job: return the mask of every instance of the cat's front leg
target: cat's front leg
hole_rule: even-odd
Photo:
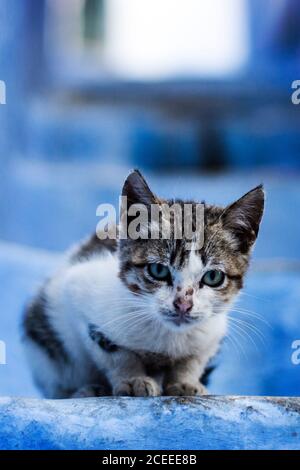
[[[177,362],[171,369],[166,372],[164,379],[164,394],[170,396],[186,396],[205,395],[208,393],[206,388],[200,383],[199,378],[203,371],[204,367],[200,360],[195,357],[188,357]]]
[[[136,354],[122,350],[114,353],[113,363],[112,366],[107,373],[107,376],[111,384],[113,395],[118,396],[131,396],[140,397],[161,395],[161,388],[157,382],[151,377],[147,375],[143,364]]]

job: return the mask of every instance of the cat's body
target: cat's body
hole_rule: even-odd
[[[248,265],[249,251],[256,237],[262,212],[263,194],[260,187],[247,196],[245,211],[242,216],[240,207],[232,208],[240,218],[238,227],[233,228],[233,214],[223,217],[224,209],[206,205],[205,214],[205,227],[206,241],[200,250],[186,250],[186,240],[113,240],[100,241],[96,235],[72,252],[64,266],[42,288],[27,310],[24,321],[26,350],[36,382],[46,397],[52,398],[109,394],[141,396],[165,394],[176,395],[190,395],[206,393],[199,380],[212,357],[216,354],[227,329],[227,312],[242,284],[242,279]],[[124,188],[130,202],[137,191],[138,200],[147,203],[150,195],[154,197],[139,173],[135,172],[127,179]],[[217,285],[214,278],[224,272],[222,284]],[[239,235],[233,236],[232,229]]]

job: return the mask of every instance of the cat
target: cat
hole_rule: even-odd
[[[261,184],[225,208],[204,203],[204,240],[202,248],[188,249],[187,239],[175,239],[174,232],[169,239],[116,238],[100,240],[96,234],[73,250],[64,264],[52,278],[46,281],[26,310],[23,323],[25,348],[35,381],[45,397],[58,398],[110,395],[123,396],[190,396],[207,394],[202,378],[211,359],[216,355],[227,332],[227,314],[242,286],[252,248],[257,237],[264,207],[264,191]],[[173,204],[174,200],[163,200],[153,194],[141,173],[134,169],[126,179],[122,193],[127,199],[127,210],[134,204],[143,204],[146,208],[153,204]],[[175,200],[180,206],[184,201]]]

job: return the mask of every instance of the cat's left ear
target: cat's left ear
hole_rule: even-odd
[[[144,204],[145,206],[149,206],[152,204],[158,203],[158,199],[156,197],[150,189],[145,179],[142,175],[139,170],[136,169],[130,173],[126,179],[123,186],[122,195],[127,197],[127,201],[128,207],[134,204]]]
[[[231,231],[232,235],[238,240],[240,249],[242,253],[247,253],[249,249],[253,244],[257,237],[261,220],[263,215],[265,195],[262,184],[248,192],[241,198],[226,208],[222,216],[223,227]]]
[[[125,181],[122,191],[122,197],[126,199],[122,199],[121,212],[121,222],[120,227],[125,231],[126,237],[133,238],[129,235],[128,231],[130,224],[134,219],[136,215],[129,215],[130,208],[135,206],[139,213],[141,213],[140,205],[146,208],[147,213],[147,217],[144,222],[146,226],[142,224],[144,228],[146,228],[148,234],[149,225],[148,217],[151,212],[151,204],[158,204],[158,200],[149,187],[141,173],[137,170],[133,170],[128,176]]]

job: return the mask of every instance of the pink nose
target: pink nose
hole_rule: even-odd
[[[183,315],[186,314],[192,310],[193,304],[192,300],[185,300],[178,298],[177,300],[176,298],[173,304],[176,310],[177,311],[181,314]]]

